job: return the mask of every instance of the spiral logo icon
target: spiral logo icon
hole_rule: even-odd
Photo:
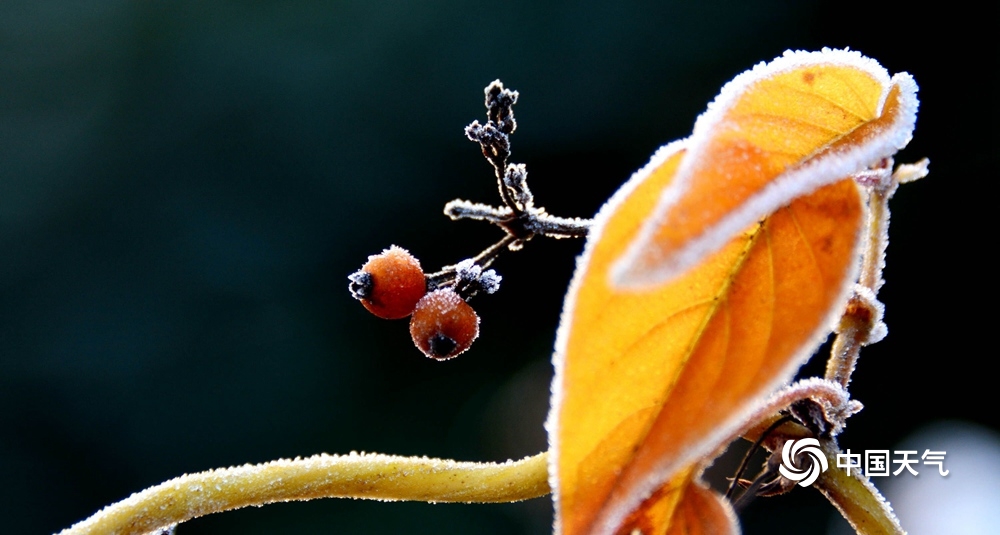
[[[821,473],[825,472],[828,468],[828,461],[820,446],[819,441],[813,437],[797,440],[790,440],[785,442],[782,449],[781,463],[779,467],[780,474],[787,479],[798,482],[800,486],[807,487],[815,482]],[[796,460],[800,459],[800,455],[807,455],[811,460],[807,467],[801,468],[796,464]]]

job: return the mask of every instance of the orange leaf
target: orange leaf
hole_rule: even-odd
[[[711,535],[738,532],[738,524],[730,506],[723,498],[697,481],[692,481],[690,469],[668,483],[643,502],[642,506],[627,517],[616,533],[622,535],[634,535],[637,531],[643,535]]]
[[[892,81],[876,63],[852,52],[826,51],[817,54],[792,53],[735,78],[697,123],[692,138],[663,147],[598,213],[566,301],[554,362],[556,369],[548,428],[551,442],[550,477],[556,502],[557,531],[569,535],[615,532],[639,525],[644,533],[732,533],[732,512],[727,503],[696,481],[700,466],[731,440],[760,401],[788,380],[824,338],[843,305],[857,268],[858,245],[864,210],[860,193],[850,176],[894,153],[910,137],[916,110],[915,85],[906,74]]]
[[[789,53],[768,64],[762,64],[730,81],[697,122],[689,144],[691,154],[678,169],[673,185],[664,191],[656,209],[615,270],[617,283],[628,286],[662,283],[695,266],[708,252],[719,248],[737,232],[799,196],[853,174],[895,153],[909,142],[916,118],[916,86],[909,74],[901,73],[891,79],[877,63],[854,52],[825,50],[819,53]]]

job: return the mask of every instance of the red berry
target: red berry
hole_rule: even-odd
[[[410,332],[415,345],[428,357],[440,360],[450,359],[466,351],[478,335],[479,319],[472,307],[451,289],[447,288],[433,291],[424,296],[417,304],[410,322]]]
[[[426,279],[418,260],[407,251],[394,245],[380,254],[371,256],[361,270],[349,276],[351,283],[349,287],[355,298],[359,299],[368,310],[379,317],[387,319],[397,319],[406,317],[412,313],[416,304],[426,293]]]

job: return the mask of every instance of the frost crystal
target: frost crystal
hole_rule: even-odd
[[[471,289],[473,294],[479,291],[483,291],[489,294],[493,294],[498,290],[502,277],[496,273],[493,269],[484,270],[471,259],[466,259],[455,265],[455,269],[457,281],[457,287]]]
[[[482,288],[487,294],[494,294],[499,288],[502,278],[494,269],[490,269],[483,272],[479,281]]]
[[[475,264],[474,260],[470,259],[467,259],[460,262],[455,266],[456,274],[460,281],[467,282],[478,281],[482,271],[481,267]]]
[[[369,298],[372,291],[373,283],[371,275],[364,271],[360,270],[348,276],[350,282],[349,286],[349,290],[354,298],[359,300]]]

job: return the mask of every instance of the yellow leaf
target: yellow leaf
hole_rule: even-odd
[[[851,175],[889,156],[908,141],[915,120],[916,86],[906,74],[892,80],[876,63],[851,52],[827,51],[791,54],[736,77],[698,121],[692,138],[663,147],[599,212],[565,304],[554,363],[556,370],[548,428],[551,442],[550,477],[556,501],[557,531],[569,535],[629,531],[636,526],[644,533],[727,533],[734,529],[729,504],[697,482],[699,467],[729,442],[761,400],[787,381],[822,341],[842,307],[855,276],[864,203]]]

